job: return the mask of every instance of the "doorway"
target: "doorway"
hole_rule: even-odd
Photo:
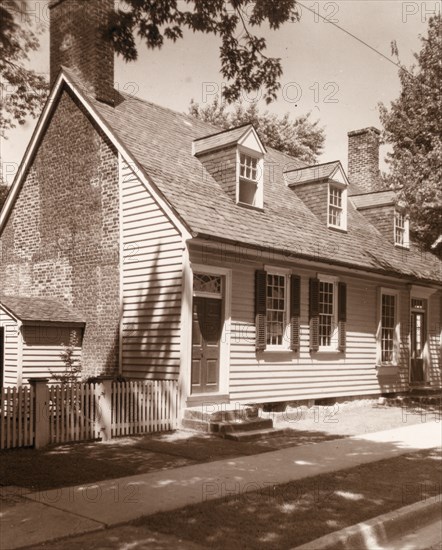
[[[5,329],[4,327],[0,327],[0,388],[3,388],[4,382],[5,357]]]
[[[221,338],[224,322],[223,280],[221,276],[195,273],[194,278],[192,331],[192,365],[191,378],[192,394],[201,394],[219,392],[220,360]]]
[[[427,340],[426,321],[426,300],[412,298],[411,303],[411,338],[410,361],[410,383],[422,384],[426,381],[425,376],[424,351]]]

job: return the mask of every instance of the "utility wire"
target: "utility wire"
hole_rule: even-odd
[[[405,72],[414,79],[416,78],[408,69],[399,63],[397,63],[375,48],[369,44],[352,33],[331,20],[323,16],[314,10],[305,5],[297,0],[295,2],[318,17],[329,23],[356,40],[370,49],[385,59],[389,62]]]

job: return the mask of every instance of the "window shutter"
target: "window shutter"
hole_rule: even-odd
[[[291,278],[290,301],[290,348],[296,352],[299,350],[300,342],[300,307],[301,281],[300,277],[296,275],[292,275]]]
[[[345,351],[346,345],[346,335],[347,305],[347,287],[346,283],[340,282],[338,284],[338,347],[340,351]]]
[[[256,350],[259,351],[265,350],[266,346],[266,304],[267,282],[267,273],[263,270],[257,270],[255,273],[255,317],[256,339]]]
[[[309,283],[309,310],[310,332],[310,351],[318,351],[319,347],[319,279],[315,278],[310,278]]]

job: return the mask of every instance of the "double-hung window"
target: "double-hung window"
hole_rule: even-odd
[[[387,289],[381,289],[380,306],[380,314],[378,334],[378,349],[379,363],[385,365],[392,365],[397,363],[398,343],[399,335],[398,312],[398,292]]]
[[[327,216],[328,226],[334,228],[343,230],[347,230],[347,209],[346,205],[347,197],[347,189],[336,185],[329,184],[328,191],[328,211]]]
[[[336,329],[337,325],[335,317],[335,282],[323,281],[320,280],[319,287],[319,344],[320,348],[329,348],[332,346],[332,342]]]
[[[309,285],[309,310],[310,332],[310,350],[315,352],[320,351],[330,352],[333,351],[345,351],[346,345],[347,298],[347,287],[345,282],[338,280],[335,276],[321,275],[317,275],[319,277],[310,279]]]
[[[238,154],[239,167],[238,174],[238,188],[237,199],[238,203],[245,205],[253,206],[262,208],[262,173],[263,167],[261,158],[239,151]]]
[[[396,210],[394,220],[394,241],[395,245],[405,248],[409,248],[409,220],[403,212]]]
[[[267,347],[272,346],[283,346],[284,342],[287,323],[287,277],[285,274],[271,273],[267,273],[267,297],[266,320],[267,332],[266,330],[267,340]]]
[[[337,188],[331,186],[329,192],[329,224],[336,227],[341,227],[342,221],[343,212],[342,201],[342,189]]]
[[[301,287],[301,280],[298,275],[291,273],[289,269],[268,266],[263,270],[255,271],[255,314],[256,336],[256,351],[298,351],[300,336],[299,330]]]

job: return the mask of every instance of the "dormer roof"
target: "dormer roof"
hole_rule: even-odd
[[[289,187],[310,183],[324,181],[333,181],[347,185],[348,185],[348,180],[340,161],[336,160],[331,162],[299,168],[292,170],[285,171],[284,174],[286,182]]]
[[[263,155],[267,152],[256,131],[252,124],[246,124],[241,126],[199,138],[193,141],[193,155],[197,156],[209,152],[235,145],[240,145]]]
[[[368,193],[353,195],[350,197],[353,203],[358,210],[394,205],[396,204],[396,192],[389,190],[373,192]]]

